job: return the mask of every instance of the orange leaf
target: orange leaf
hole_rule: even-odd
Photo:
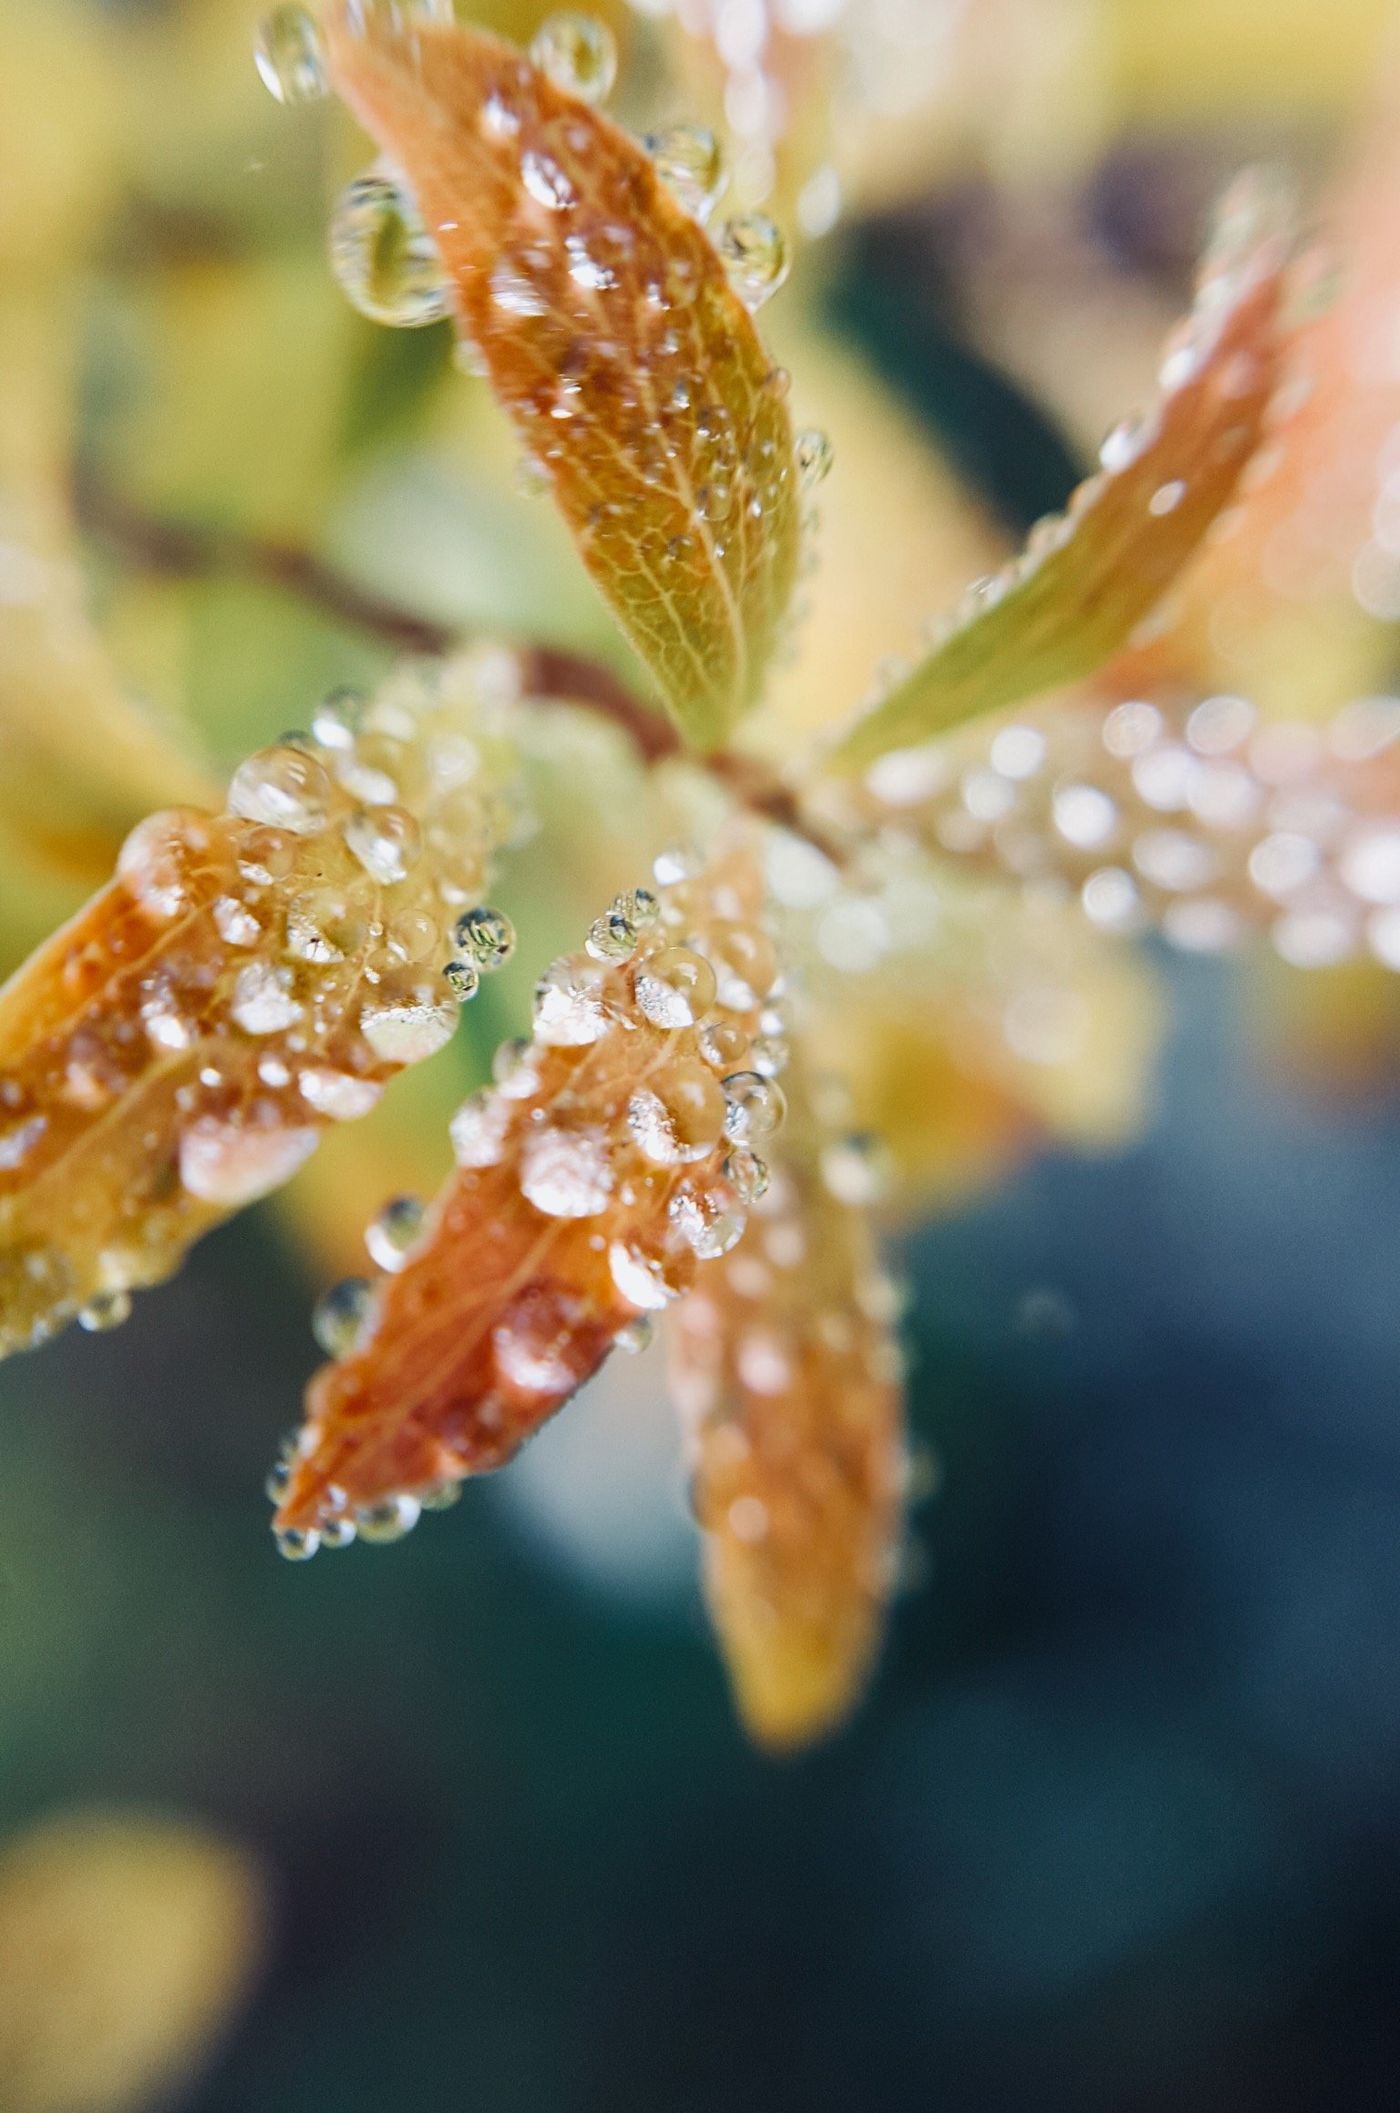
[[[448,1492],[463,1477],[497,1468],[595,1371],[623,1331],[688,1288],[698,1257],[723,1252],[743,1231],[747,1160],[726,1133],[749,1122],[752,1096],[766,1106],[775,1091],[742,1072],[742,1054],[777,967],[761,924],[756,869],[746,856],[661,888],[659,901],[624,898],[594,930],[593,951],[557,961],[538,986],[534,1040],[502,1051],[495,1088],[469,1100],[452,1126],[459,1168],[432,1209],[420,1240],[397,1271],[380,1277],[359,1338],[311,1383],[307,1427],[291,1460],[276,1523],[287,1553],[314,1551],[318,1538],[391,1537],[416,1519],[419,1502]],[[353,1316],[356,1289],[342,1287],[341,1303]]]
[[[397,25],[390,10],[362,28],[339,9],[327,34],[333,80],[341,95],[407,179],[447,269],[460,329],[477,351],[531,458],[543,468],[587,567],[692,743],[716,746],[758,696],[794,584],[799,542],[798,478],[784,390],[710,240],[663,185],[645,152],[607,118],[557,87],[513,48],[466,26]]]
[[[834,1728],[855,1703],[875,1655],[894,1572],[905,1478],[902,1395],[892,1324],[893,1288],[880,1272],[865,1210],[834,1195],[831,1184],[864,1177],[859,1141],[827,1141],[826,1170],[811,1111],[794,1102],[792,1124],[747,1242],[713,1269],[675,1313],[671,1368],[678,1400],[692,1420],[693,1502],[705,1536],[705,1586],[745,1722],[761,1743],[778,1749],[802,1745]]]
[[[124,1318],[128,1290],[164,1279],[206,1229],[287,1180],[310,1153],[324,1124],[367,1112],[389,1076],[441,1046],[455,1026],[456,1004],[442,974],[459,910],[480,898],[489,812],[476,781],[483,759],[463,730],[465,700],[449,676],[439,698],[404,679],[370,708],[357,736],[349,709],[322,708],[318,743],[264,750],[236,773],[225,815],[175,809],[142,822],[123,847],[117,877],[0,991],[0,1354],[41,1342],[78,1314],[95,1327]]]
[[[889,751],[918,745],[976,716],[1094,674],[1129,640],[1178,577],[1229,500],[1257,446],[1280,371],[1283,341],[1278,320],[1286,252],[1276,209],[1263,187],[1246,181],[1227,201],[1216,240],[1205,261],[1195,310],[1167,347],[1157,409],[1116,429],[1103,446],[1103,468],[1074,493],[1067,514],[1041,522],[1020,558],[1002,573],[970,590],[949,634],[916,670],[862,714],[838,741],[830,757],[840,768],[860,767]]]

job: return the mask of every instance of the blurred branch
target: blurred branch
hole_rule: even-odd
[[[295,596],[342,623],[402,652],[442,657],[464,644],[463,636],[445,623],[406,608],[355,580],[300,546],[264,536],[150,515],[112,490],[90,465],[78,465],[73,480],[75,510],[82,530],[137,568],[176,579],[239,578]],[[552,646],[531,645],[518,648],[523,694],[535,700],[552,699],[589,708],[619,728],[645,763],[652,765],[683,755],[683,743],[670,721],[644,703],[603,663]],[[725,750],[702,760],[750,811],[813,842],[826,855],[841,863],[842,851],[812,827],[792,792],[766,764],[750,756]]]

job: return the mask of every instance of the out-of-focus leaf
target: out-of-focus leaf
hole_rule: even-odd
[[[799,505],[792,430],[781,384],[709,238],[663,186],[645,152],[606,118],[560,89],[512,48],[463,26],[401,25],[377,13],[363,30],[337,9],[328,33],[333,75],[342,96],[407,177],[450,276],[460,328],[478,351],[530,457],[541,465],[588,568],[691,741],[713,747],[757,698],[793,587],[799,546]]]
[[[494,817],[488,764],[475,740],[474,697],[466,673],[429,692],[403,678],[371,707],[357,739],[345,715],[324,742],[262,751],[236,773],[225,815],[175,809],[142,822],[123,847],[117,878],[0,991],[0,1354],[42,1341],[80,1312],[95,1326],[122,1318],[129,1290],[165,1278],[206,1229],[287,1180],[309,1155],[326,1123],[364,1114],[395,1071],[440,1049],[456,1027],[456,1002],[443,974],[458,909],[479,900]]]
[[[1066,516],[1039,524],[1020,559],[1004,572],[972,589],[949,634],[916,669],[858,717],[831,753],[837,767],[856,768],[893,749],[913,746],[974,717],[1094,674],[1124,645],[1170,589],[1231,497],[1258,441],[1279,373],[1282,346],[1279,312],[1286,247],[1269,187],[1246,180],[1227,200],[1215,242],[1208,255],[1194,312],[1169,346],[1162,371],[1162,393],[1155,412],[1118,428],[1105,443],[1102,470],[1075,493]]]
[[[457,1165],[406,1262],[381,1277],[348,1350],[311,1383],[307,1421],[276,1521],[281,1532],[326,1533],[379,1508],[438,1494],[468,1475],[500,1468],[600,1365],[625,1328],[687,1290],[699,1257],[721,1254],[743,1231],[743,1201],[726,1174],[727,1096],[704,1054],[700,1025],[719,999],[724,1025],[748,1036],[776,975],[776,956],[761,927],[758,870],[745,855],[723,858],[697,880],[672,882],[634,918],[626,897],[594,931],[595,952],[562,957],[539,983],[533,1043],[507,1046],[496,1087],[467,1101],[452,1123]],[[627,929],[637,943],[625,962],[608,958],[617,932],[625,950]]]
[[[745,1722],[759,1742],[778,1749],[803,1745],[833,1729],[852,1708],[868,1675],[895,1575],[905,1465],[899,1356],[893,1333],[895,1291],[879,1267],[864,1204],[870,1170],[867,1139],[825,1138],[791,1071],[784,1074],[790,1120],[747,1241],[717,1264],[676,1311],[671,1332],[672,1387],[690,1423],[693,1502],[705,1538],[705,1588]]]
[[[266,1910],[261,1874],[245,1854],[198,1828],[151,1815],[77,1810],[53,1815],[10,1844],[0,1859],[0,2099],[8,2113],[127,2113],[187,2079],[240,2003],[262,1947]]]

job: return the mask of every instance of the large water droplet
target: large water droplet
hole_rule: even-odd
[[[716,1259],[730,1252],[743,1236],[747,1221],[741,1200],[726,1180],[718,1179],[707,1182],[686,1182],[673,1197],[669,1209],[671,1222],[679,1236],[699,1259]]]
[[[493,972],[505,966],[514,952],[516,937],[513,925],[505,914],[486,905],[469,910],[458,922],[455,931],[456,942],[463,955],[481,972]]]
[[[725,187],[727,176],[722,150],[714,133],[699,124],[679,123],[646,137],[645,145],[659,176],[687,212],[703,223],[708,218]]]
[[[300,749],[281,744],[258,752],[241,764],[229,786],[228,801],[230,811],[244,819],[301,835],[318,834],[327,824],[331,791],[330,779],[320,761]]]
[[[605,1209],[613,1188],[613,1169],[607,1139],[601,1132],[547,1127],[530,1136],[521,1157],[521,1190],[529,1202],[547,1216],[570,1219],[591,1217]]]
[[[704,957],[686,948],[668,948],[649,959],[637,973],[635,991],[640,1010],[653,1025],[670,1031],[695,1025],[715,1003],[716,983],[713,969]]]
[[[725,1126],[727,1134],[737,1142],[750,1143],[760,1141],[771,1135],[781,1126],[786,1110],[785,1097],[776,1082],[753,1071],[735,1073],[725,1079],[723,1088],[727,1103]]]
[[[349,184],[335,213],[330,232],[330,260],[335,277],[352,305],[369,319],[389,326],[414,328],[436,323],[449,313],[448,290],[441,259],[407,188],[385,176],[371,173]]]
[[[617,75],[617,47],[612,33],[601,21],[585,13],[568,11],[552,15],[543,24],[530,44],[530,58],[558,88],[590,103],[599,103],[609,94]]]
[[[320,100],[328,94],[329,84],[324,43],[319,26],[307,9],[294,5],[279,5],[260,22],[254,44],[254,61],[263,83],[278,102],[289,106]]]
[[[679,1063],[650,1085],[638,1088],[629,1099],[628,1125],[643,1154],[658,1165],[673,1165],[700,1161],[714,1148],[723,1133],[726,1114],[725,1095],[713,1073],[697,1063]]]
[[[368,873],[382,885],[389,886],[402,881],[418,862],[422,849],[421,831],[415,817],[406,809],[394,806],[357,809],[346,821],[343,832],[346,844]]]

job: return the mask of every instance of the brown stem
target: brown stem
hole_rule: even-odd
[[[251,534],[153,517],[120,497],[88,466],[79,465],[74,477],[75,510],[81,527],[143,569],[176,578],[241,577],[293,595],[341,621],[401,651],[437,658],[461,645],[461,635],[445,623],[405,609],[295,545]],[[668,721],[637,698],[620,678],[600,662],[552,646],[530,645],[519,650],[524,695],[586,706],[619,727],[648,766],[683,754],[681,740]],[[720,751],[703,761],[750,810],[804,837],[840,864],[843,851],[812,825],[789,788],[761,760],[731,751]]]

